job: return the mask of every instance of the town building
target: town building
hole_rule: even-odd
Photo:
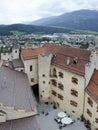
[[[45,44],[41,47],[37,48],[32,48],[22,49],[21,52],[20,56],[21,64],[16,70],[25,72],[28,76],[29,82],[32,87],[33,88],[38,86],[39,101],[46,104],[51,103],[56,107],[60,107],[63,111],[65,111],[70,114],[73,115],[78,118],[84,117],[91,125],[91,129],[94,130],[98,130],[98,88],[97,84],[98,70],[98,54],[97,50],[94,49],[91,51],[83,49],[70,47],[69,46],[65,46],[50,44]],[[17,68],[17,65],[16,68],[14,62],[12,60],[12,67],[13,69]],[[15,59],[13,60],[17,60],[19,59]],[[17,63],[20,64],[20,62]]]

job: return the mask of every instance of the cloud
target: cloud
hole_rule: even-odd
[[[46,0],[0,0],[0,24],[4,24],[19,23],[26,21],[32,21],[40,18],[47,17],[51,16],[58,15],[68,12],[76,10],[85,9],[93,9],[98,10],[98,0],[48,0],[50,1]]]

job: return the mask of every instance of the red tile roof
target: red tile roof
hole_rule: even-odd
[[[50,44],[44,44],[43,47],[38,48],[34,49],[28,48],[30,49],[23,49],[22,52],[22,56],[24,60],[35,59],[33,58],[38,58],[38,56],[39,54],[50,53],[54,55],[56,56],[52,59],[52,65],[54,65],[62,69],[71,71],[71,72],[84,76],[85,72],[85,63],[86,65],[89,61],[90,51],[84,49],[76,48],[65,46]],[[70,64],[68,65],[66,64],[68,56],[70,59]],[[74,58],[76,58],[77,56],[77,64],[73,64]]]
[[[90,52],[90,51],[84,49],[76,48],[65,46],[56,45],[50,44],[46,44],[43,46],[47,48],[47,52],[50,53],[55,54],[54,58],[52,60],[52,65],[54,65],[62,69],[71,71],[72,72],[80,75],[84,75],[85,73],[85,63],[86,65],[89,61],[89,57],[91,53]],[[73,64],[73,61],[76,56],[77,58],[77,64]],[[67,58],[70,58],[70,64],[68,65],[66,64],[67,60]]]
[[[84,90],[89,94],[87,95],[91,95],[89,96],[92,97],[95,102],[98,103],[98,70],[94,70],[94,72],[90,81],[86,89]]]
[[[26,49],[22,49],[21,53],[24,60],[34,59],[37,58],[39,54],[42,54],[46,53],[46,48],[42,47],[34,49],[30,48]]]

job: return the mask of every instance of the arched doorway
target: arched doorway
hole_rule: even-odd
[[[30,87],[32,87],[32,90],[37,101],[39,101],[39,86],[40,85],[36,84]]]

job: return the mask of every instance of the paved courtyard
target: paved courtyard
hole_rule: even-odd
[[[58,112],[62,111],[62,110],[58,108],[56,109],[55,110],[51,104],[47,105],[37,105],[38,113],[39,113],[38,118],[42,128],[42,130],[60,130],[59,125],[54,119],[58,117],[57,116]],[[70,124],[66,126],[61,128],[63,130],[87,130],[87,128],[85,127],[83,122],[82,122],[78,119],[72,116],[69,117],[76,122],[72,123],[74,124]]]

